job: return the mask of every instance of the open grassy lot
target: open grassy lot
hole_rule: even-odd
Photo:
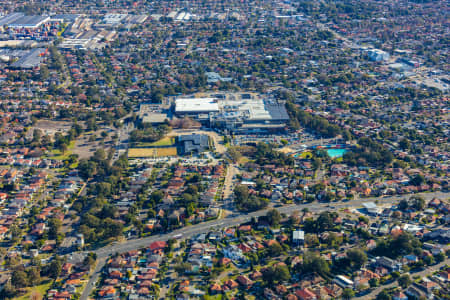
[[[156,146],[154,147],[161,146],[171,146],[175,144],[175,137],[165,137],[160,140],[150,144],[152,145],[150,146]]]
[[[46,291],[50,288],[51,284],[51,280],[46,280],[40,285],[38,285],[33,287],[27,288],[27,292],[21,296],[14,299],[19,300],[27,300],[32,299],[32,295],[36,295],[38,297],[35,299],[42,299],[46,295]]]
[[[140,147],[160,147],[171,146],[175,144],[175,137],[165,137],[153,143],[139,143],[135,146]]]
[[[128,152],[128,157],[131,158],[137,158],[154,157],[175,156],[177,155],[177,151],[176,147],[170,147],[168,148],[130,148]]]
[[[50,152],[49,158],[57,160],[64,160],[68,159],[69,155],[72,154],[72,150],[74,149],[75,145],[75,141],[71,141],[66,151],[63,153],[58,149],[52,149]]]

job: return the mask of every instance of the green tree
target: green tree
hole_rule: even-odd
[[[11,276],[11,284],[17,288],[22,288],[28,286],[28,277],[26,273],[24,271],[20,270],[14,270]]]
[[[424,176],[422,174],[418,174],[414,176],[410,181],[411,184],[417,186],[423,185],[422,184],[426,181]]]
[[[22,231],[16,224],[12,224],[10,228],[11,239],[13,243],[15,243],[19,241],[22,237]]]
[[[350,299],[354,297],[355,295],[354,291],[352,289],[348,288],[347,288],[343,290],[342,297],[344,299]]]
[[[267,282],[268,284],[272,284],[275,282],[282,282],[287,281],[291,278],[290,273],[288,267],[285,265],[276,265],[278,266],[273,266],[265,269],[263,273],[263,280]]]
[[[369,280],[369,284],[371,288],[377,287],[379,284],[379,280],[376,278],[372,278]]]
[[[31,267],[26,270],[26,271],[29,284],[33,286],[38,284],[41,280],[39,267]]]
[[[272,257],[278,256],[282,253],[283,249],[279,243],[277,242],[273,242],[268,248],[268,254]]]
[[[412,282],[409,275],[407,274],[403,274],[405,275],[401,275],[397,280],[399,285],[403,288],[407,288]]]
[[[51,218],[48,222],[49,228],[48,235],[50,239],[56,239],[61,228],[62,224],[61,220],[60,220],[56,218]]]
[[[96,254],[91,252],[84,258],[83,263],[83,264],[90,267],[91,268],[95,265],[96,259]]]
[[[62,261],[57,256],[50,264],[46,266],[45,271],[46,275],[51,278],[56,279],[57,279],[62,269]]]
[[[434,256],[426,256],[423,260],[426,265],[433,265],[435,262],[434,258],[432,257]]]
[[[419,211],[424,209],[425,207],[425,202],[424,198],[423,198],[419,196],[414,196],[410,198],[410,202],[412,203],[412,207],[417,210]]]
[[[376,300],[391,300],[391,297],[386,290],[381,291],[378,295],[377,294]]]
[[[174,269],[180,276],[185,274],[187,272],[191,271],[192,267],[191,264],[190,264],[186,262],[183,262],[174,266]]]
[[[274,209],[270,209],[272,210],[269,210],[266,216],[266,217],[268,221],[271,226],[275,226],[279,224],[281,220],[281,215],[278,210]]]
[[[313,252],[306,252],[304,255],[302,263],[297,265],[300,269],[299,271],[306,273],[311,273],[316,272],[320,274],[328,274],[329,272],[329,265],[327,261],[326,261],[321,257],[317,254]]]
[[[439,253],[435,256],[436,260],[436,262],[440,263],[441,262],[445,260],[445,254],[441,252]]]
[[[347,251],[347,258],[349,261],[352,267],[356,269],[360,269],[367,261],[367,256],[365,252],[360,249],[351,249]]]
[[[399,209],[403,211],[407,210],[409,206],[409,205],[408,201],[405,199],[403,199],[399,202],[398,206],[398,210]]]

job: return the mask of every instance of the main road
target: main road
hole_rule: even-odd
[[[146,247],[153,242],[158,241],[166,241],[175,237],[181,235],[183,239],[190,238],[198,234],[216,230],[220,230],[224,228],[234,226],[250,221],[252,218],[266,215],[269,209],[262,210],[246,214],[242,213],[236,213],[224,219],[219,219],[181,228],[165,234],[155,235],[149,237],[137,239],[132,239],[121,243],[109,245],[94,251],[97,255],[98,261],[97,265],[81,296],[80,300],[86,300],[90,294],[108,257],[116,253],[122,253]],[[397,196],[372,198],[366,198],[342,202],[321,203],[293,204],[275,208],[281,213],[288,215],[306,208],[312,212],[320,212],[330,210],[336,210],[353,207],[360,207],[364,202],[377,201],[378,205],[392,204],[402,199],[415,195],[419,195],[428,200],[435,198],[446,199],[450,197],[450,193],[438,192],[427,193]]]

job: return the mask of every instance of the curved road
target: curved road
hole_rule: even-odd
[[[224,219],[219,219],[181,228],[166,234],[156,235],[144,238],[128,240],[122,243],[108,245],[93,252],[97,253],[98,263],[80,298],[82,300],[87,300],[93,289],[107,258],[111,255],[117,253],[122,253],[146,247],[153,242],[158,241],[166,241],[173,238],[177,235],[181,234],[183,239],[190,238],[200,233],[203,233],[217,229],[217,230],[232,226],[235,226],[249,221],[254,217],[266,215],[269,209],[262,210],[246,214],[242,213],[236,213]],[[421,195],[424,199],[429,200],[436,197],[442,199],[446,199],[450,197],[450,193],[437,192],[427,193],[378,198],[366,198],[348,201],[349,202],[341,202],[319,203],[315,202],[306,204],[293,204],[277,208],[278,212],[289,215],[296,211],[300,211],[306,207],[312,212],[320,212],[330,210],[330,206],[333,206],[332,210],[338,210],[343,208],[360,206],[365,202],[377,200],[379,205],[393,203],[405,198],[415,195]]]

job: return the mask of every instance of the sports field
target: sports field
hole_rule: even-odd
[[[128,152],[128,157],[131,158],[145,158],[158,157],[171,156],[175,156],[177,155],[177,151],[176,147],[170,147],[166,148],[130,148]]]

